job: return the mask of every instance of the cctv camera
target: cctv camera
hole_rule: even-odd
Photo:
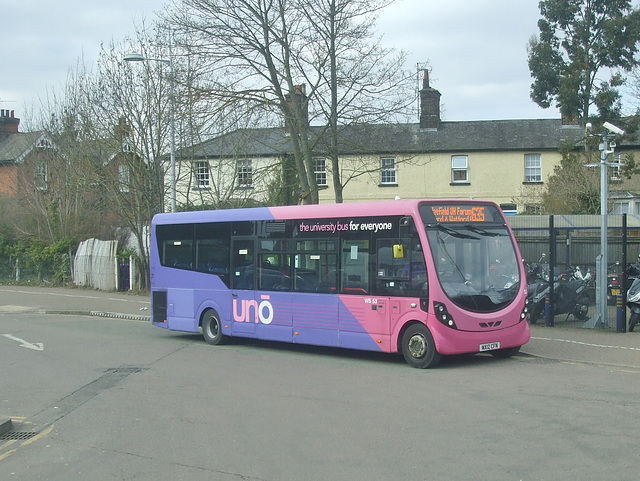
[[[612,133],[619,135],[622,135],[626,132],[620,128],[608,122],[604,122],[602,127],[604,127]]]

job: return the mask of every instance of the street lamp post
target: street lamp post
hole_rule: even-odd
[[[174,68],[172,59],[170,54],[169,59],[146,57],[137,52],[132,52],[122,57],[126,61],[132,62],[149,61],[155,61],[167,64],[170,70],[170,80],[169,84],[170,92],[170,170],[171,192],[171,212],[176,212],[176,176],[175,153],[175,107],[174,84],[175,80],[174,75]]]

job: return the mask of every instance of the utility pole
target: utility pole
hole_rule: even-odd
[[[586,123],[586,137],[599,135],[600,139],[599,149],[600,153],[600,162],[596,164],[587,164],[586,167],[600,167],[601,177],[600,207],[601,227],[601,249],[596,264],[596,314],[582,326],[587,328],[608,327],[607,281],[608,269],[608,169],[612,164],[608,162],[608,156],[613,153],[616,146],[615,136],[624,134],[624,130],[608,122],[604,122],[603,127],[608,131],[597,134],[591,133],[592,123]]]

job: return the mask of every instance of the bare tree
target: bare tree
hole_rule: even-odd
[[[194,40],[190,51],[209,66],[211,79],[221,79],[212,83],[207,93],[219,100],[220,106],[231,105],[236,101],[253,102],[281,111],[288,129],[303,200],[307,202],[317,203],[317,188],[314,175],[311,147],[308,135],[309,126],[306,114],[308,110],[308,99],[319,82],[319,78],[310,84],[311,92],[300,96],[299,79],[305,78],[300,60],[308,46],[305,42],[303,19],[291,0],[184,0],[175,4],[174,9],[167,14],[171,23]]]
[[[100,235],[100,228],[93,221],[100,210],[99,196],[93,188],[95,182],[87,151],[74,117],[77,106],[76,92],[81,86],[80,76],[70,71],[63,93],[49,92],[43,101],[37,118],[31,119],[35,144],[30,155],[25,158],[18,177],[17,202],[22,214],[16,217],[21,234],[53,244],[62,239],[78,239]]]
[[[368,123],[389,122],[399,118],[406,118],[409,108],[415,101],[413,72],[404,69],[406,54],[382,47],[380,40],[375,38],[375,23],[378,13],[395,0],[326,0],[316,2],[298,1],[298,9],[304,14],[310,28],[309,45],[315,45],[314,57],[318,59],[313,65],[321,81],[315,93],[315,100],[323,120],[328,127],[324,142],[331,164],[335,201],[341,203],[343,188],[351,178],[371,171],[370,164],[364,170],[348,167],[350,174],[343,181],[339,160],[340,146],[351,140],[342,135],[345,126]],[[379,171],[380,165],[375,165],[373,171]],[[364,146],[359,145],[357,150],[363,150]]]
[[[165,194],[164,176],[167,165],[164,154],[169,150],[171,117],[169,84],[173,81],[163,62],[143,62],[139,65],[131,65],[123,60],[125,52],[133,50],[132,43],[148,58],[163,58],[167,44],[166,30],[158,29],[153,36],[149,30],[138,27],[136,41],[117,46],[113,41],[109,46],[103,46],[95,72],[86,71],[83,77],[82,89],[75,93],[80,105],[75,114],[76,120],[82,129],[84,142],[92,148],[93,171],[96,179],[96,189],[102,193],[103,200],[114,217],[111,224],[125,226],[135,237],[140,259],[141,284],[143,288],[148,287],[148,228],[153,215],[164,210]]]

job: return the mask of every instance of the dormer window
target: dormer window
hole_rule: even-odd
[[[122,144],[122,152],[127,153],[133,153],[134,151],[133,145],[130,137],[127,137],[123,139]]]
[[[41,149],[53,149],[53,142],[49,139],[44,137],[39,139],[36,145],[36,148]]]

